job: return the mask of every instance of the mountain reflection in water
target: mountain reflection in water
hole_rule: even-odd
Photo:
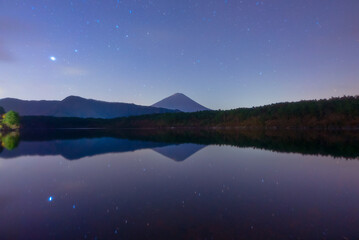
[[[279,152],[296,153],[300,153],[306,155],[320,155],[325,156],[340,157],[348,159],[354,159],[359,157],[359,132],[355,131],[326,132],[320,131],[296,131],[292,130],[284,131],[250,131],[228,130],[187,131],[171,130],[129,130],[115,131],[83,129],[83,130],[68,130],[61,130],[43,131],[37,132],[33,131],[29,131],[18,133],[12,133],[2,136],[2,147],[0,147],[0,158],[13,158],[21,156],[36,155],[42,156],[53,155],[60,155],[69,160],[76,160],[86,157],[109,153],[117,153],[133,151],[144,149],[151,149],[175,161],[183,161],[203,148],[208,145],[227,145],[239,147],[249,147]]]

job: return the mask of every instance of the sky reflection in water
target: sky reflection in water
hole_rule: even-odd
[[[248,148],[242,148],[227,146],[184,144],[179,145],[108,138],[77,139],[77,146],[87,146],[88,155],[76,155],[79,151],[73,148],[76,161],[70,161],[60,152],[71,140],[56,140],[44,142],[20,142],[19,147],[12,151],[4,150],[0,155],[0,223],[0,234],[6,239],[40,239],[44,238],[59,239],[71,238],[82,239],[141,239],[145,238],[150,239],[235,239],[268,238],[284,239],[293,238],[353,238],[359,236],[359,216],[358,161],[339,158],[273,152]],[[93,154],[94,143],[122,147],[122,151],[110,151]],[[52,154],[24,152],[36,146],[58,146],[52,149]],[[16,155],[17,150],[25,154]]]

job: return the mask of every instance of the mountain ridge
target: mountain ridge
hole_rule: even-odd
[[[7,111],[12,110],[17,112],[22,116],[42,116],[65,117],[96,118],[104,118],[104,119],[152,114],[163,113],[182,112],[193,112],[211,110],[199,104],[182,93],[176,93],[150,106],[137,105],[133,103],[113,102],[85,98],[73,95],[68,96],[61,100],[25,100],[9,97],[0,99],[0,105]]]
[[[155,107],[157,107],[169,109],[178,110],[184,112],[191,112],[206,111],[210,110],[210,109],[198,103],[182,93],[176,93],[159,101],[150,106]]]
[[[66,117],[96,118],[105,118],[105,119],[131,116],[135,116],[147,114],[178,112],[177,110],[168,109],[155,107],[138,105],[131,103],[113,102],[109,102],[92,99],[88,99],[81,97],[72,95],[67,97],[62,100],[23,100],[15,98],[6,98],[0,99],[0,105],[7,111],[12,110],[17,112],[22,116],[43,116]]]

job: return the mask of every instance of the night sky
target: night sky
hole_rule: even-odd
[[[324,98],[347,95],[358,95],[359,88],[359,0],[269,0],[265,1],[239,0],[175,0],[142,1],[94,0],[30,0],[26,1],[0,0],[0,98],[13,97],[24,99],[62,99],[69,95],[74,95],[108,101],[132,102],[137,104],[148,105],[177,92],[182,92],[207,107],[214,109],[225,109],[262,105],[277,102]]]

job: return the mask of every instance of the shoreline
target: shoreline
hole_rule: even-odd
[[[306,131],[310,130],[321,131],[359,131],[359,127],[329,127],[325,128],[321,127],[251,127],[245,127],[227,126],[219,127],[216,126],[212,127],[87,127],[89,128],[83,127],[38,127],[34,128],[28,127],[22,127],[18,129],[14,130],[2,131],[0,129],[0,133],[16,131],[41,130],[251,130],[258,131],[269,130],[273,131],[294,130],[296,131],[301,130]]]

